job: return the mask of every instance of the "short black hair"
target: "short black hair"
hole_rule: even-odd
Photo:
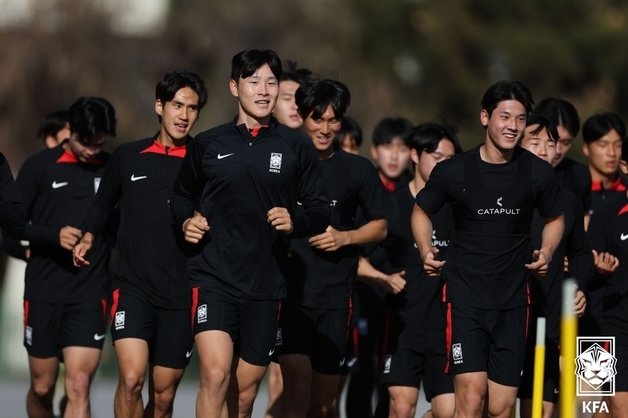
[[[456,133],[458,129],[454,126],[446,123],[440,123],[426,122],[412,128],[408,135],[409,141],[409,147],[417,151],[419,154],[423,152],[432,153],[437,149],[440,142],[442,139],[449,140],[454,145],[455,153],[459,153],[463,151]]]
[[[495,83],[489,87],[483,96],[481,102],[482,109],[487,110],[489,117],[492,115],[493,110],[497,107],[500,102],[510,100],[515,100],[521,103],[524,107],[527,114],[531,113],[534,104],[530,90],[522,83],[518,81],[504,80]]]
[[[116,136],[116,118],[114,108],[109,101],[101,97],[79,97],[71,106],[69,110],[69,118],[70,132],[78,134],[80,142],[87,143],[96,135],[102,133],[112,136]]]
[[[619,135],[622,141],[625,141],[626,131],[625,123],[618,114],[610,112],[602,112],[589,117],[585,122],[582,129],[583,142],[587,144],[594,142],[614,129]]]
[[[337,119],[342,119],[346,110],[350,103],[350,92],[346,85],[338,81],[329,79],[310,79],[301,85],[295,92],[295,100],[300,116],[304,119],[311,115],[314,118],[320,118],[325,112],[328,106],[331,106]]]
[[[394,118],[392,117],[386,117],[378,122],[378,123],[374,128],[372,136],[372,140],[373,146],[376,146],[388,144],[396,137],[401,137],[406,145],[410,147],[409,140],[409,133],[411,132],[413,125],[408,119],[401,117]]]
[[[199,111],[206,103],[208,94],[203,79],[195,73],[183,70],[175,70],[167,73],[160,79],[155,88],[155,97],[163,104],[173,99],[178,90],[187,87],[191,88],[199,97],[198,107]]]
[[[341,123],[341,127],[334,139],[335,145],[340,146],[344,138],[347,134],[348,135],[355,139],[356,146],[360,147],[363,142],[363,132],[360,126],[355,119],[348,116],[343,116]]]
[[[545,114],[536,113],[532,113],[527,117],[526,122],[526,127],[534,125],[540,125],[530,133],[537,134],[544,129],[547,131],[548,135],[552,141],[557,142],[559,138],[557,127],[549,116]]]
[[[43,142],[47,136],[56,136],[58,132],[62,130],[68,123],[68,118],[69,114],[67,110],[57,110],[47,115],[41,122],[38,128],[37,133],[37,137]]]
[[[556,127],[562,125],[570,132],[573,137],[576,137],[580,129],[580,119],[577,111],[575,107],[570,101],[558,98],[548,97],[541,100],[534,108],[534,113],[539,114],[544,114],[548,116]]]
[[[312,73],[313,72],[306,68],[297,68],[297,62],[288,60],[283,67],[282,73],[280,81],[294,81],[300,85],[304,83],[311,77]]]
[[[282,66],[280,57],[278,56],[276,52],[270,49],[261,50],[255,49],[248,49],[235,54],[232,59],[231,79],[237,82],[241,78],[245,78],[249,77],[257,71],[261,67],[266,64],[269,66],[273,74],[279,82],[282,76]]]

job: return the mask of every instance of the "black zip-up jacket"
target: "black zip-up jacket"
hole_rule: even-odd
[[[195,209],[207,218],[210,229],[198,245],[198,254],[189,259],[188,268],[193,287],[201,287],[238,299],[276,300],[285,296],[285,282],[279,265],[286,259],[288,239],[267,222],[267,212],[274,207],[286,207],[291,214],[294,228],[292,237],[307,236],[322,232],[330,224],[329,202],[326,196],[318,156],[310,140],[302,133],[279,124],[272,118],[270,125],[250,133],[244,124],[228,123],[199,134],[191,144],[175,183],[170,206],[180,234],[184,220],[192,217]],[[304,206],[303,216],[295,216],[297,201]]]

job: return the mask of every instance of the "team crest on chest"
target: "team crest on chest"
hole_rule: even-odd
[[[271,153],[270,160],[269,172],[278,173],[280,173],[282,162],[282,154],[280,153]]]

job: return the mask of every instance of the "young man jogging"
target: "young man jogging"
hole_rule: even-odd
[[[426,186],[417,196],[417,202],[412,217],[412,226],[426,273],[431,276],[443,275],[446,285],[443,297],[447,303],[447,348],[449,352],[449,369],[454,377],[456,417],[481,417],[484,410],[484,403],[488,396],[488,415],[494,417],[508,417],[514,403],[522,369],[526,335],[527,305],[526,282],[528,270],[542,276],[547,274],[548,265],[562,236],[564,224],[558,197],[558,185],[550,165],[517,146],[526,126],[526,118],[532,108],[532,98],[528,89],[519,82],[503,81],[491,86],[483,96],[480,120],[486,132],[482,145],[437,165]],[[430,218],[445,202],[453,205],[454,235],[445,261],[438,258],[438,250],[432,246],[432,223]],[[534,208],[538,209],[545,222],[541,247],[530,252],[529,237]]]
[[[185,158],[175,184],[171,204],[176,227],[188,242],[195,244],[196,254],[189,259],[188,267],[192,288],[193,331],[200,362],[200,384],[196,409],[198,417],[220,417],[226,404],[228,388],[232,385],[229,403],[230,415],[250,416],[258,385],[274,352],[279,302],[285,295],[285,284],[280,265],[285,258],[288,236],[307,236],[322,232],[329,224],[329,204],[325,195],[315,150],[303,134],[277,123],[271,113],[277,98],[281,67],[281,60],[273,50],[246,50],[235,55],[232,60],[230,91],[238,102],[238,116],[231,122],[206,131],[197,136]],[[298,201],[304,209],[302,216],[295,216]]]
[[[85,233],[73,252],[75,265],[87,266],[93,258],[90,252],[95,236],[100,236],[115,209],[120,208],[120,224],[118,234],[118,256],[114,271],[111,314],[111,327],[119,368],[119,381],[114,400],[115,417],[171,417],[176,390],[192,352],[192,337],[190,323],[190,288],[186,270],[185,244],[179,234],[175,234],[169,204],[172,187],[190,140],[189,133],[207,99],[207,92],[201,78],[192,72],[174,71],[164,75],[157,85],[154,108],[160,122],[160,129],[156,135],[118,147],[111,157],[94,203],[84,224]],[[141,395],[147,366],[150,362],[149,398],[145,408]]]
[[[82,235],[81,226],[99,186],[107,155],[101,151],[108,138],[115,135],[116,122],[114,108],[106,99],[94,97],[81,97],[69,109],[70,138],[57,147],[41,151],[25,161],[16,180],[24,201],[28,222],[23,238],[30,241],[31,252],[26,271],[24,301],[24,344],[28,352],[31,383],[26,402],[28,417],[51,417],[53,395],[61,357],[65,364],[65,389],[68,400],[64,415],[86,417],[90,415],[89,393],[91,381],[99,363],[105,336],[107,277],[106,267],[108,259],[107,246],[102,238],[94,241],[93,253],[95,262],[87,268],[80,270],[73,266],[70,252]]]

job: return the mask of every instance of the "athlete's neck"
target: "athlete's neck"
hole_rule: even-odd
[[[184,145],[186,142],[187,136],[179,139],[171,137],[162,127],[156,139],[156,141],[165,147],[170,147],[175,146],[175,147]]]
[[[417,167],[415,167],[415,173],[414,177],[408,184],[411,194],[414,196],[425,187],[426,183],[426,182],[421,176]]]
[[[254,129],[258,129],[263,126],[267,126],[270,124],[270,120],[271,116],[270,115],[260,118],[254,117],[243,112],[240,112],[237,119],[236,124],[239,125],[244,124],[249,130]]]
[[[603,189],[608,189],[618,180],[618,175],[614,173],[608,175],[600,172],[594,169],[593,167],[589,166],[590,173],[592,182],[596,182],[601,184]]]
[[[512,160],[514,149],[501,149],[497,147],[488,139],[484,144],[480,146],[480,158],[485,162],[493,164],[501,164],[506,163]]]

